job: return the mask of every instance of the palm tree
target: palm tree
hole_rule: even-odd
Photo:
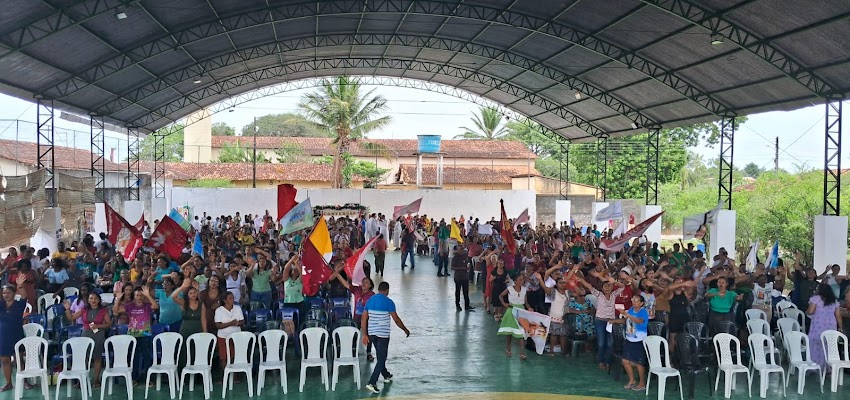
[[[505,139],[508,133],[506,126],[502,123],[503,115],[499,110],[493,107],[479,107],[479,114],[475,114],[472,119],[476,129],[471,129],[467,127],[460,127],[464,130],[463,134],[455,136],[455,139],[480,140],[496,140]]]
[[[321,88],[312,93],[305,95],[299,103],[299,107],[306,118],[320,128],[335,134],[335,138],[333,142],[336,146],[333,167],[333,188],[341,188],[345,186],[343,178],[344,156],[348,154],[351,143],[365,138],[368,133],[386,126],[391,122],[391,117],[378,115],[388,110],[386,99],[380,95],[373,95],[374,89],[361,94],[361,83],[355,78],[343,76],[323,80]],[[374,143],[364,143],[360,146],[374,154],[386,156],[389,150],[384,147]]]

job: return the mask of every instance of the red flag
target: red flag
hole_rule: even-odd
[[[393,219],[396,219],[401,216],[405,215],[414,214],[418,213],[422,202],[422,198],[420,198],[406,205],[394,206]]]
[[[277,220],[279,220],[285,216],[290,210],[298,204],[295,200],[297,189],[291,184],[281,184],[276,188],[278,189],[277,196]]]
[[[332,272],[327,263],[333,254],[333,250],[328,229],[327,224],[324,218],[319,218],[311,233],[304,241],[301,252],[301,260],[304,267],[304,272],[302,275],[303,295],[308,296],[315,296],[318,292],[321,285],[329,280]]]
[[[366,276],[365,272],[363,269],[363,263],[367,253],[373,248],[374,244],[379,236],[375,236],[368,242],[351,256],[346,259],[345,269],[346,275],[352,279],[352,285],[359,286],[362,281]]]
[[[527,207],[514,222],[513,227],[515,231],[519,226],[520,225],[529,221],[529,211]]]
[[[513,233],[513,228],[511,223],[506,214],[503,200],[500,199],[501,209],[501,226],[500,233],[505,245],[513,255],[516,251],[516,244],[515,239]]]
[[[164,216],[151,237],[147,241],[146,246],[166,253],[174,259],[180,258],[186,243],[189,239],[189,233],[168,216]]]
[[[616,239],[608,239],[602,240],[599,247],[602,249],[612,251],[620,251],[629,240],[642,236],[645,232],[664,212],[663,211],[642,222],[618,238]]]
[[[143,213],[139,221],[134,226],[138,232],[142,232],[144,230],[145,220]]]
[[[121,252],[125,259],[131,261],[134,259],[137,252],[142,245],[143,239],[141,234],[135,227],[131,225],[108,204],[105,204],[105,210],[107,225],[108,241],[114,244],[117,251]]]

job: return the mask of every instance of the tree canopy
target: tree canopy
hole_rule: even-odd
[[[213,136],[235,136],[235,129],[227,124],[222,122],[212,123],[211,131]]]
[[[270,114],[256,118],[257,136],[303,137],[333,137],[332,132],[328,129],[318,126],[307,119],[303,116],[296,113],[284,113],[280,114]],[[254,121],[244,126],[241,131],[242,136],[252,136],[254,133]]]
[[[462,134],[455,136],[455,139],[480,140],[495,140],[507,138],[509,131],[503,122],[503,116],[501,112],[495,108],[491,107],[480,107],[477,114],[474,114],[471,120],[473,123],[474,128],[465,127],[461,127],[464,131]]]

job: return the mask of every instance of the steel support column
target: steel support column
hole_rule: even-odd
[[[658,186],[659,164],[659,151],[660,127],[654,127],[649,129],[647,137],[647,157],[646,168],[647,172],[646,183],[646,194],[645,205],[658,205]]]
[[[139,129],[136,127],[128,127],[127,131],[128,138],[127,175],[128,200],[140,200],[140,191],[139,154]]]
[[[563,140],[558,140],[560,148],[560,154],[558,158],[559,166],[559,177],[560,187],[559,193],[563,200],[568,200],[569,196],[569,183],[570,179],[569,168],[569,149],[570,145],[569,141]]]
[[[90,116],[91,144],[90,142],[91,155],[91,176],[95,178],[95,195],[100,202],[103,202],[105,198],[105,159],[104,155],[105,143],[105,126],[103,117],[92,115]]]
[[[597,138],[596,147],[596,199],[599,200],[606,201],[607,197],[607,163],[608,159],[607,155],[608,145],[608,135]]]
[[[824,171],[823,194],[823,215],[829,215],[836,216],[840,215],[841,162],[842,106],[842,99],[831,99],[826,102],[825,144],[824,151]]]
[[[733,163],[734,137],[736,128],[735,117],[731,116],[721,119],[720,140],[719,176],[718,187],[718,203],[722,204],[727,209],[732,210]]]
[[[46,169],[46,175],[44,183],[46,198],[49,207],[56,207],[56,189],[54,175],[55,156],[54,149],[54,107],[53,100],[36,96],[37,110],[37,169]]]
[[[154,140],[154,173],[153,177],[154,197],[157,198],[165,198],[165,165],[163,160],[165,153],[165,140],[166,135],[158,134],[154,134],[153,138]]]

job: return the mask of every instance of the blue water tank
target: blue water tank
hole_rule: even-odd
[[[441,142],[441,135],[418,135],[418,145],[419,153],[436,153],[440,152]]]

